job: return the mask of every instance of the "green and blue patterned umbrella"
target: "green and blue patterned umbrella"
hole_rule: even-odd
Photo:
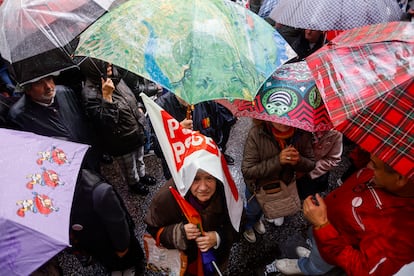
[[[153,81],[173,92],[188,102],[194,104],[203,101],[224,98],[253,100],[262,83],[279,67],[285,62],[296,55],[284,39],[265,21],[245,8],[226,0],[193,0],[189,1],[175,0],[131,0],[106,14],[87,29],[81,36],[75,55],[94,57],[117,65]]]

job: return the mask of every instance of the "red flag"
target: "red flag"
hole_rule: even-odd
[[[170,186],[169,188],[176,201],[180,207],[185,216],[189,223],[191,223],[197,225],[203,235],[202,222],[202,221],[200,216],[196,209],[179,194],[177,190]]]
[[[195,208],[180,195],[176,189],[171,186],[169,188],[176,201],[180,207],[183,213],[187,219],[189,223],[195,224],[200,229],[202,236],[204,232],[202,226],[202,222],[201,217]],[[195,265],[191,268],[197,271],[192,271],[197,274],[195,275],[203,276],[204,272],[201,254],[200,250],[198,250],[198,253],[196,265]]]

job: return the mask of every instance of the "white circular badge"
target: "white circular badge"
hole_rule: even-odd
[[[357,207],[361,206],[361,205],[363,201],[361,197],[357,197],[353,198],[352,203],[352,205],[353,207]]]

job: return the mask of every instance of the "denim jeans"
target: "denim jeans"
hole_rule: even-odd
[[[300,258],[298,261],[298,265],[300,269],[303,273],[305,275],[321,275],[326,273],[332,269],[334,268],[334,266],[324,261],[322,257],[321,257],[315,240],[313,236],[312,226],[308,230],[308,236],[311,242],[311,252],[309,258]]]
[[[246,221],[245,230],[247,230],[252,229],[254,224],[259,221],[263,213],[259,204],[257,201],[256,197],[251,197],[252,195],[246,186],[245,192],[246,200],[245,210],[246,212]]]

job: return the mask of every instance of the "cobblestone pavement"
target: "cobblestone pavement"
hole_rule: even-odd
[[[292,216],[286,217],[283,225],[278,227],[265,222],[266,232],[264,235],[257,235],[257,243],[251,244],[242,238],[233,246],[228,271],[223,272],[224,275],[282,275],[274,271],[269,271],[265,273],[265,266],[269,264],[276,258],[296,258],[295,247],[298,245],[306,245],[305,238],[305,233],[308,226],[301,213]],[[128,193],[126,185],[122,181],[116,164],[102,166],[103,172],[108,179],[118,190],[125,201],[126,205],[135,221],[136,225],[136,235],[140,241],[145,230],[145,225],[143,222],[143,218],[150,203],[152,198],[158,189],[165,181],[160,163],[156,156],[152,155],[145,158],[147,173],[157,178],[159,182],[156,186],[150,188],[150,194],[145,197]],[[244,197],[244,193],[245,185],[243,181],[240,169],[244,142],[251,123],[250,119],[246,118],[239,118],[231,133],[231,137],[227,145],[228,148],[226,153],[232,156],[235,160],[235,164],[230,167],[231,172],[242,196]],[[74,256],[64,251],[59,256],[59,262],[65,275],[107,275],[108,273],[98,264],[83,268]],[[348,159],[344,158],[339,167],[332,172],[330,180],[330,190],[336,187],[336,179],[344,172],[348,165]],[[340,270],[334,270],[326,274],[327,276],[340,275],[344,275]],[[146,271],[145,275],[158,275],[158,274]]]

